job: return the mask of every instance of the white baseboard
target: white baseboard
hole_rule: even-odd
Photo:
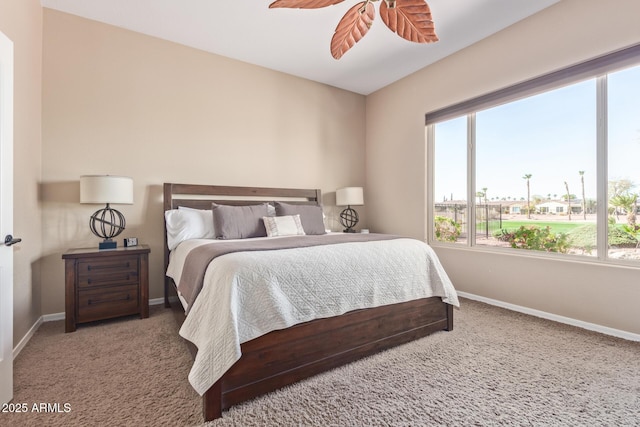
[[[43,315],[41,318],[43,322],[49,322],[53,321],[64,320],[65,318],[65,312],[60,312],[62,313],[58,313]]]
[[[18,355],[24,348],[40,326],[45,322],[64,320],[65,318],[65,312],[56,313],[43,315],[39,318],[20,341],[13,350],[13,357],[14,361]],[[149,299],[149,306],[164,304],[164,298]]]
[[[640,341],[640,335],[629,332],[603,326],[566,317],[509,303],[464,292],[457,292],[460,297],[478,301],[510,310],[566,324],[612,336],[632,341]]]
[[[41,316],[34,324],[20,341],[17,345],[13,350],[13,361],[18,355],[24,348],[40,326],[43,322],[43,316]]]

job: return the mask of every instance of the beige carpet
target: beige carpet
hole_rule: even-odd
[[[640,426],[640,343],[626,341],[515,313],[463,299],[461,310],[455,310],[455,328],[377,355],[235,407],[207,426],[485,426],[508,425],[543,426]],[[17,359],[15,365],[15,403],[70,403],[71,413],[0,414],[0,425],[193,426],[202,425],[200,399],[188,385],[186,378],[190,361],[188,352],[176,334],[172,315],[161,307],[152,307],[150,319],[133,318],[82,327],[74,334],[64,334],[62,321],[44,324]]]
[[[165,310],[163,306],[151,306],[149,319],[141,319],[135,316],[87,325],[79,325],[76,332],[64,334],[64,321],[44,323],[16,359],[14,365],[14,403],[27,403],[30,411],[34,403],[70,403],[71,412],[54,413],[0,414],[0,425],[23,426],[174,426],[197,425],[203,422],[199,397],[186,381],[191,359],[187,348],[177,335],[177,326],[170,310]]]

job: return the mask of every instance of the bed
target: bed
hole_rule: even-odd
[[[411,298],[405,301],[390,304],[377,302],[372,308],[366,307],[346,311],[339,314],[288,322],[266,332],[239,343],[237,360],[233,359],[228,368],[210,385],[197,384],[190,380],[203,399],[203,413],[205,421],[221,417],[222,411],[234,405],[336,367],[375,353],[443,330],[453,330],[453,305],[457,305],[457,297],[434,253],[434,261],[436,278],[446,289],[445,295]],[[214,207],[250,207],[265,203],[286,206],[313,207],[321,204],[321,191],[314,189],[294,189],[197,185],[164,183],[165,223],[168,212],[172,213],[185,208],[205,211]],[[198,297],[185,302],[185,281],[193,280],[189,273],[175,281],[168,272],[176,270],[170,259],[175,263],[182,248],[221,247],[218,243],[187,239],[177,247],[170,234],[165,231],[165,306],[173,309],[184,338],[183,330],[202,329],[195,334],[206,335],[203,331],[213,326],[205,324],[216,320],[195,319],[196,312],[209,313],[215,309],[200,307],[212,300],[206,280]],[[349,256],[344,248],[367,247],[375,241],[379,244],[400,246],[406,239],[400,237],[376,236],[366,237],[367,241],[360,242],[365,236],[346,236],[342,233],[331,233],[327,236],[301,236],[304,243],[303,248],[291,247],[267,251],[257,250],[250,255],[240,247],[233,253],[215,258],[211,263],[238,257],[252,256],[254,261],[263,256],[281,257],[289,251],[329,250],[327,246],[341,249],[340,258]],[[189,339],[197,340],[189,336],[187,342],[194,357],[193,373],[199,358],[207,360],[214,358],[209,353],[223,347],[213,346],[211,351],[200,341],[197,348]],[[310,248],[304,246],[315,238],[345,240],[345,245],[333,244]],[[279,245],[273,237],[243,240]],[[425,244],[410,238],[412,244]]]

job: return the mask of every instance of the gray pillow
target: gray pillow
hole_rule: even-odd
[[[307,235],[315,235],[326,234],[323,218],[322,206],[318,205],[306,205],[290,204],[279,202],[275,202],[276,212],[276,216],[295,215],[300,215],[301,222],[304,230]]]
[[[213,221],[215,233],[217,239],[240,239],[256,237],[263,237],[267,236],[266,231],[262,217],[268,216],[267,203],[258,205],[238,206],[220,205],[212,202]]]

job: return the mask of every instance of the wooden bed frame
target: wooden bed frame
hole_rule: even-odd
[[[343,365],[375,353],[425,336],[437,331],[453,329],[453,307],[441,301],[438,296],[374,308],[352,311],[340,316],[316,320],[272,332],[241,345],[242,357],[203,395],[203,411],[205,422],[222,416],[222,411],[234,405],[336,367]],[[180,206],[209,209],[212,201],[222,204],[243,205],[276,200],[292,203],[321,203],[321,191],[313,189],[290,189],[196,185],[164,183],[164,211]],[[174,282],[167,276],[165,282],[165,306],[175,309],[179,325],[184,321],[184,310],[178,300]],[[168,265],[169,255],[165,233],[165,272]],[[187,341],[194,356],[197,349]]]

